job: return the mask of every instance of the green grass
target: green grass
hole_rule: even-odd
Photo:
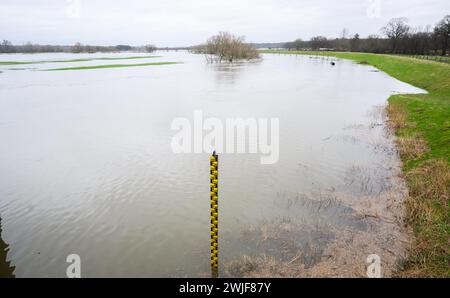
[[[10,61],[0,61],[0,65],[18,65],[27,64],[31,64],[34,62],[26,62]]]
[[[424,154],[413,155],[403,154],[402,150],[413,153],[416,148],[399,148],[403,163],[403,169],[410,192],[410,196],[406,203],[407,211],[406,219],[414,229],[416,240],[415,247],[409,258],[401,268],[399,276],[429,276],[450,277],[448,240],[450,233],[449,217],[450,175],[450,64],[399,56],[361,53],[317,52],[266,50],[261,53],[312,55],[317,54],[352,60],[358,63],[371,65],[402,81],[423,89],[427,90],[429,94],[404,94],[394,95],[389,98],[388,112],[390,117],[402,119],[396,126],[396,133],[400,141],[417,138],[422,139],[428,148]],[[408,142],[406,146],[415,146],[414,142]],[[401,113],[405,113],[405,117],[398,117]]]
[[[131,64],[121,64],[101,65],[86,66],[74,67],[60,68],[48,69],[40,70],[43,71],[57,71],[78,70],[85,70],[100,69],[115,68],[136,67],[149,66],[168,65],[175,64],[179,64],[182,62],[154,62],[156,63],[151,63]]]
[[[437,62],[446,63],[450,63],[450,57],[446,56],[442,56],[436,55],[432,56],[428,55],[403,55],[403,56],[417,59],[434,61]]]
[[[32,61],[0,61],[0,65],[19,65],[34,64],[55,63],[60,63],[81,62],[86,62],[100,60],[128,60],[141,59],[158,58],[162,56],[131,56],[129,57],[110,57],[88,58],[73,59],[65,60],[54,60]]]

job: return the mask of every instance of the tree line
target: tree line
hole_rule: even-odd
[[[360,52],[383,53],[418,55],[448,55],[450,48],[450,15],[447,15],[433,27],[427,26],[423,28],[409,26],[407,18],[397,18],[393,19],[380,30],[381,35],[370,35],[366,38],[363,38],[357,33],[349,37],[348,29],[343,29],[341,36],[338,38],[330,39],[323,36],[316,36],[307,41],[299,39],[284,44],[284,48],[299,50],[320,50],[341,51]]]
[[[9,40],[3,40],[0,44],[0,53],[44,53],[59,52],[82,53],[111,52],[131,51],[144,52],[150,53],[155,51],[159,48],[151,44],[143,46],[135,47],[128,45],[104,46],[99,46],[85,45],[78,42],[72,46],[50,45],[46,45],[34,44],[30,42],[22,45],[13,45]]]
[[[347,29],[343,29],[341,36],[337,38],[328,38],[324,36],[316,36],[306,41],[300,39],[290,42],[284,43],[283,47],[292,50],[321,50],[401,54],[416,55],[449,55],[450,47],[450,14],[441,19],[435,26],[417,27],[410,26],[405,18],[394,18],[380,30],[380,34],[374,34],[362,39],[358,33],[351,36]],[[0,44],[0,53],[31,53],[54,52],[89,53],[102,52],[135,51],[151,53],[159,48],[153,45],[134,47],[128,45],[106,46],[94,46],[77,43],[72,46],[48,45],[33,44],[29,42],[22,45],[13,45],[9,40],[3,40]],[[226,32],[222,32],[210,38],[204,45],[192,47],[192,51],[212,55],[220,60],[250,59],[257,58],[258,54],[253,45],[246,44],[243,37],[233,35]]]

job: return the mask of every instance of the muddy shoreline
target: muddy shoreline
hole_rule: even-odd
[[[354,139],[352,140],[370,143],[374,150],[385,155],[381,171],[371,171],[355,168],[349,172],[348,182],[354,188],[354,192],[332,190],[322,190],[316,193],[300,194],[286,198],[284,202],[288,208],[311,212],[315,212],[325,217],[314,222],[310,222],[297,218],[282,218],[262,222],[249,228],[243,232],[242,239],[257,250],[265,252],[257,255],[246,255],[226,263],[224,276],[241,277],[367,277],[368,257],[372,255],[379,255],[381,262],[381,277],[393,277],[401,263],[406,259],[413,239],[413,232],[404,224],[405,212],[404,203],[408,195],[406,183],[402,177],[401,162],[395,143],[396,136],[389,126],[384,107],[378,107],[373,116],[373,123],[369,125],[356,125],[350,129],[363,131],[369,129],[382,129],[383,137],[378,140]],[[332,221],[333,216],[339,216],[339,225]],[[379,188],[374,188],[375,183],[381,184]]]
[[[13,268],[8,260],[7,262],[7,256],[8,246],[3,240],[1,236],[2,236],[2,232],[1,217],[0,219],[0,278],[11,278],[15,277],[14,274],[14,266]]]

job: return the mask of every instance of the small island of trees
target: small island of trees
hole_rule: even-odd
[[[209,63],[218,62],[216,63],[228,62],[232,62],[236,60],[248,60],[257,59],[260,57],[259,53],[256,48],[249,44],[245,43],[245,38],[242,36],[237,36],[233,34],[226,32],[220,32],[220,33],[211,37],[207,40],[206,44],[194,47],[193,52],[205,54],[206,59]]]

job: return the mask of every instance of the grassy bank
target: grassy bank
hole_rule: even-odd
[[[178,64],[181,62],[154,62],[156,63],[151,63],[131,64],[121,64],[101,65],[85,66],[75,67],[59,68],[40,70],[43,71],[58,71],[77,70],[87,70],[98,69],[115,68],[136,67],[148,66],[169,65],[174,64]]]
[[[139,59],[158,58],[162,56],[132,56],[130,57],[110,57],[88,58],[73,59],[63,60],[53,60],[31,61],[0,61],[0,65],[25,65],[34,64],[55,63],[60,63],[81,62],[86,62],[100,60],[107,60],[105,61],[114,60],[132,60]]]
[[[407,213],[406,218],[409,224],[413,227],[416,238],[416,242],[408,260],[400,266],[399,276],[410,277],[414,276],[429,277],[433,276],[444,277],[450,277],[449,263],[450,259],[449,244],[450,227],[449,222],[450,172],[449,164],[450,160],[450,65],[436,62],[398,56],[357,53],[332,53],[328,52],[323,55],[345,59],[349,59],[362,64],[369,64],[402,81],[423,89],[428,90],[429,94],[414,95],[406,94],[390,96],[387,110],[391,124],[397,135],[398,148],[403,162],[403,171],[409,188],[410,194],[406,202]],[[297,51],[272,51],[268,50],[261,53],[311,55],[316,53]]]

